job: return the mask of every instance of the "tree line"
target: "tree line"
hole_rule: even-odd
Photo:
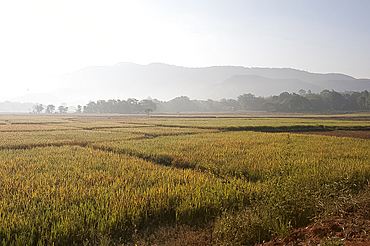
[[[285,112],[326,112],[370,110],[370,95],[368,91],[358,92],[350,92],[340,93],[333,90],[325,90],[316,94],[309,91],[300,90],[299,93],[292,93],[284,92],[277,96],[263,97],[257,97],[252,94],[244,94],[237,97],[237,99],[205,100],[192,100],[186,96],[177,97],[169,101],[161,101],[154,99],[147,99],[140,101],[135,99],[121,100],[100,100],[96,102],[91,102],[83,107],[83,113],[148,113],[156,111],[160,113],[173,112],[224,112],[239,111],[243,110],[250,111]]]
[[[358,111],[370,111],[370,95],[367,90],[360,92],[346,92],[340,93],[333,90],[324,90],[319,93],[313,93],[310,91],[301,90],[297,93],[292,93],[284,92],[278,95],[267,97],[258,97],[252,94],[244,94],[239,96],[235,99],[207,100],[192,100],[186,96],[180,96],[168,101],[161,101],[149,98],[140,101],[136,99],[132,98],[125,100],[114,100],[116,99],[91,101],[83,107],[80,105],[77,106],[76,113],[91,113],[95,114],[104,113],[137,114],[150,114],[151,112],[166,113],[197,112],[224,112],[247,111],[283,112],[292,113],[316,113],[335,112]],[[47,105],[45,111],[47,113],[53,113],[55,109],[54,105]],[[35,106],[34,113],[40,113],[44,108],[42,104]],[[58,109],[59,113],[66,113],[69,107],[60,106]]]
[[[39,114],[43,112],[45,109],[45,113],[50,114],[56,113],[56,107],[54,105],[50,104],[45,107],[43,104],[37,104],[33,106],[33,110],[32,113]],[[69,107],[61,105],[61,106],[58,107],[58,112],[62,114],[64,114],[68,112]],[[81,110],[80,113],[82,112]]]

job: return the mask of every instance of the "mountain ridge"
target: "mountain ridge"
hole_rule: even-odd
[[[111,66],[89,66],[70,73],[62,74],[56,78],[63,86],[56,90],[50,91],[50,94],[59,96],[61,102],[85,104],[90,101],[114,99],[125,99],[129,98],[144,99],[149,97],[164,101],[181,96],[187,96],[192,99],[204,100],[208,99],[219,100],[225,98],[235,98],[240,95],[249,93],[259,96],[267,96],[278,95],[283,92],[297,92],[301,89],[317,93],[326,89],[340,92],[349,91],[359,91],[370,90],[370,79],[358,79],[342,73],[314,73],[303,70],[288,68],[269,68],[234,66],[185,67],[160,63],[153,63],[145,65],[141,65],[129,62],[122,62]],[[34,102],[41,102],[36,97]]]
[[[370,89],[370,80],[366,79],[359,80],[351,76],[339,73],[312,73],[307,71],[289,68],[261,68],[237,66],[221,66],[199,67],[192,68],[165,64],[163,63],[153,63],[146,65],[140,65],[133,63],[124,62],[109,66],[99,66],[87,67],[60,77],[65,83],[70,85],[84,87],[92,86],[97,88],[99,92],[110,95],[115,98],[127,97],[144,98],[148,96],[162,100],[169,100],[177,96],[186,95],[195,99],[217,99],[235,97],[236,93],[252,93],[258,96],[267,96],[279,94],[284,91],[291,92],[297,92],[299,85],[302,84],[302,89],[317,92],[326,89],[340,91],[350,90],[352,88],[356,91]],[[259,84],[246,79],[245,83],[239,81],[239,86],[232,85],[226,90],[227,84],[233,76],[241,76],[252,75],[264,77],[264,88]],[[296,84],[292,83],[287,83],[287,79],[291,81],[296,80]],[[95,99],[99,95],[95,95],[91,100]],[[90,95],[95,94],[90,91]]]

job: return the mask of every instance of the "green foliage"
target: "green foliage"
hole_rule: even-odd
[[[40,114],[44,109],[44,108],[43,104],[37,104],[35,105],[34,105],[33,109],[33,113],[38,114]]]
[[[150,99],[146,99],[139,102],[138,99],[130,98],[126,100],[111,100],[113,99],[107,101],[103,100],[99,100],[95,102],[92,101],[83,107],[83,113],[122,113],[129,114],[134,113],[134,114],[138,113],[142,113],[146,112],[146,113],[155,111],[157,109],[157,105]]]
[[[89,102],[84,108],[83,113],[123,113],[127,114],[138,113],[149,113],[155,111],[162,112],[233,112],[237,110],[248,111],[286,112],[291,113],[322,112],[320,113],[366,110],[367,112],[370,108],[370,97],[368,91],[358,92],[352,92],[340,93],[333,90],[323,90],[322,92],[315,94],[311,92],[307,93],[303,90],[299,90],[299,94],[284,92],[278,95],[267,97],[257,97],[251,93],[239,95],[236,99],[224,99],[217,101],[209,99],[205,101],[201,100],[192,100],[186,96],[177,97],[171,100],[162,102],[157,100],[147,99],[141,101],[131,98],[124,100],[99,100],[95,102]]]

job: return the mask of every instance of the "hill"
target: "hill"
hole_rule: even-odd
[[[264,96],[277,95],[284,91],[291,92],[297,92],[301,89],[319,92],[325,89],[334,90],[339,92],[348,91],[357,91],[370,90],[370,79],[356,79],[350,76],[342,74],[319,74],[288,68],[250,68],[234,66],[220,66],[200,68],[189,68],[157,63],[146,65],[139,65],[131,63],[120,63],[114,66],[88,67],[59,77],[67,87],[56,92],[61,97],[66,97],[70,99],[77,97],[81,100],[93,100],[115,98],[132,98],[143,99],[149,96],[161,100],[169,100],[181,95],[185,95],[195,99],[209,99],[234,98],[240,94],[251,93],[257,96]]]

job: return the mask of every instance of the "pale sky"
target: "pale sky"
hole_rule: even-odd
[[[233,65],[249,67],[287,67],[322,73],[343,73],[359,78],[370,78],[370,0],[99,0],[1,0],[0,5],[0,80],[2,87],[0,91],[0,101],[9,100],[11,97],[29,92],[41,92],[61,85],[50,84],[51,79],[45,76],[69,73],[88,66],[112,66],[120,62],[131,62],[143,65],[156,62],[189,67],[199,67],[223,65]]]

